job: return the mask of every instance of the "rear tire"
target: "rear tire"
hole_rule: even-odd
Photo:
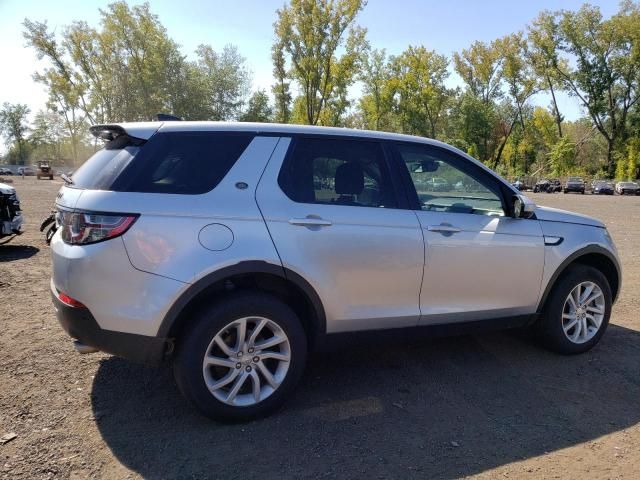
[[[542,315],[536,326],[537,335],[546,347],[561,354],[576,354],[588,351],[599,342],[607,328],[611,312],[612,300],[611,288],[605,276],[598,270],[592,267],[578,264],[570,267],[558,280],[554,286],[545,305]]]
[[[173,368],[175,379],[183,395],[202,413],[210,418],[222,421],[243,421],[266,416],[279,408],[293,392],[303,373],[307,355],[307,338],[298,317],[286,304],[269,295],[257,292],[237,293],[218,303],[201,308],[195,315],[195,319],[178,344],[176,357]],[[273,346],[266,346],[271,342],[282,340]]]

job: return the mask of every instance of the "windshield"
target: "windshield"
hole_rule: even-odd
[[[570,177],[569,176],[568,181],[573,182],[582,182],[582,179],[579,177]]]

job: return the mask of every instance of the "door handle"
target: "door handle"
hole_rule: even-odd
[[[427,231],[437,232],[446,234],[450,234],[457,233],[461,231],[461,229],[450,225],[431,225],[427,227]]]
[[[321,218],[308,217],[304,218],[293,218],[288,221],[291,225],[311,227],[331,226],[333,222]]]

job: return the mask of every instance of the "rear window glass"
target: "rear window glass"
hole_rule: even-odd
[[[89,189],[106,190],[110,189],[116,179],[120,174],[129,164],[139,151],[144,141],[127,136],[121,136],[109,142],[100,150],[91,157],[78,169],[73,174],[73,187],[84,189]]]
[[[169,133],[158,133],[142,146],[125,145],[117,151],[109,144],[88,161],[96,165],[90,168],[96,179],[101,176],[106,178],[102,181],[89,185],[85,179],[88,175],[81,171],[85,165],[73,176],[74,183],[81,188],[86,188],[145,193],[202,194],[212,190],[221,181],[245,150],[253,138],[253,134],[238,134],[203,132],[173,132]],[[77,179],[78,174],[82,183]]]

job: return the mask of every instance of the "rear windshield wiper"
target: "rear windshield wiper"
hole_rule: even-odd
[[[61,175],[60,173],[60,178],[62,178],[65,183],[69,185],[73,185],[74,183],[72,179],[68,176],[66,174],[62,173]]]

